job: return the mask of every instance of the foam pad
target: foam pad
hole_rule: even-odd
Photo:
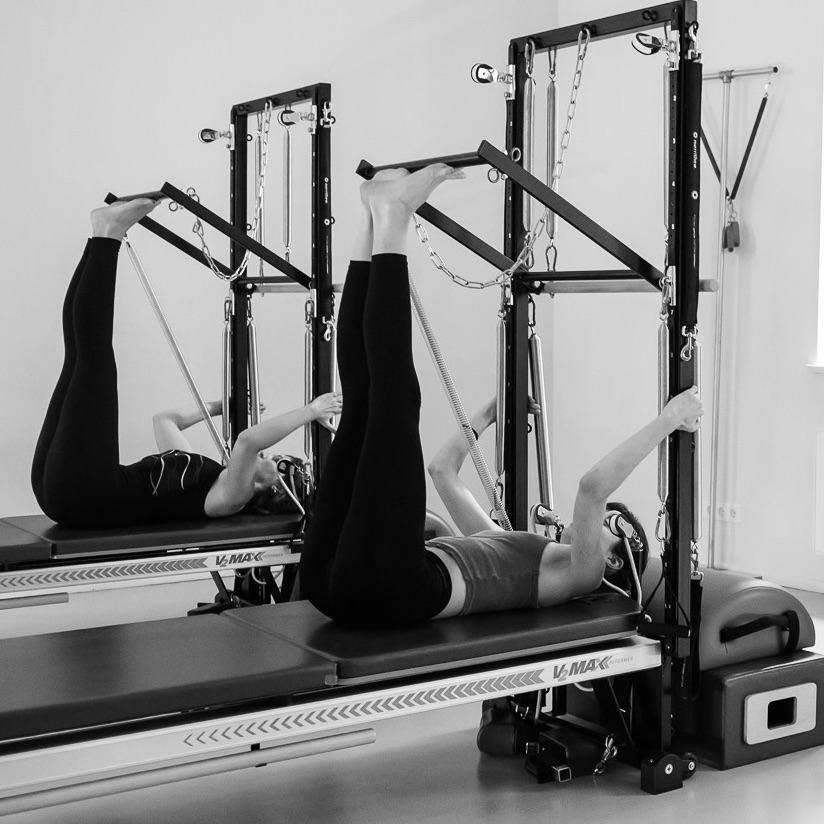
[[[815,644],[815,628],[807,610],[793,594],[779,586],[756,578],[725,570],[704,569],[703,591],[699,647],[700,667],[702,671],[779,654],[785,651],[789,634],[777,627],[771,627],[726,643],[721,642],[721,630],[737,627],[764,616],[779,617],[789,611],[795,611],[799,620],[799,650]],[[651,558],[644,577],[644,591],[650,592],[661,575],[661,563],[659,558]],[[663,585],[658,590],[649,610],[654,621],[663,621]]]
[[[51,558],[51,542],[13,525],[3,518],[0,522],[0,568],[5,565],[13,565],[23,563],[35,563],[47,561]]]
[[[446,664],[453,668],[479,661],[506,660],[548,650],[596,644],[608,638],[630,637],[636,633],[639,606],[629,598],[613,593],[597,593],[556,607],[477,614],[433,621],[389,630],[357,629],[331,621],[306,601],[233,610],[228,616],[232,620],[255,627],[270,636],[282,639],[335,663],[340,681],[374,678],[387,673],[396,678],[414,671],[436,670]]]
[[[0,640],[0,740],[43,734],[285,695],[324,687],[335,671],[334,664],[303,649],[218,615],[205,615]]]
[[[59,525],[43,515],[13,517],[4,519],[3,523],[49,544],[52,558],[90,556],[128,552],[146,552],[226,545],[240,545],[270,540],[285,540],[291,537],[299,523],[299,515],[238,515],[227,518],[190,520],[111,529],[78,529]],[[0,543],[0,563],[13,563],[6,560],[4,544]],[[12,548],[9,553],[19,559],[20,551]]]

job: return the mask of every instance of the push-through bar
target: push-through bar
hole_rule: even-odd
[[[209,268],[209,264],[202,250],[182,238],[153,219],[146,217],[139,221],[139,224],[182,252]],[[123,197],[119,197],[109,192],[105,199],[105,203],[110,204],[119,201],[137,199],[138,195]],[[232,272],[226,265],[213,258],[215,264],[219,271],[227,277],[231,276]],[[158,192],[146,193],[157,196]]]
[[[414,171],[435,163],[444,163],[456,168],[481,165],[490,165],[509,177],[525,191],[622,263],[634,274],[642,278],[659,291],[662,273],[598,224],[489,143],[483,140],[476,152],[385,165],[377,167],[364,160],[358,166],[357,173],[368,180],[381,170],[401,168]],[[512,266],[512,261],[429,205],[425,204],[417,213],[499,269],[504,270]]]
[[[418,215],[500,271],[507,270],[513,265],[513,261],[464,227],[428,203],[424,203],[417,211]],[[387,165],[376,167],[362,159],[356,170],[357,174],[369,181],[377,171],[400,168],[415,171],[436,163],[445,163],[454,168],[486,164],[476,152]]]
[[[598,224],[508,157],[486,141],[482,141],[477,154],[486,162],[508,177],[534,198],[575,228],[623,264],[630,270],[659,290],[662,273]]]
[[[242,247],[304,287],[309,289],[311,284],[311,278],[288,262],[242,231],[172,185],[166,181],[161,189],[162,193]]]
[[[357,174],[368,180],[381,171],[401,168],[413,172],[434,164],[443,163],[455,168],[462,168],[483,165],[487,162],[480,158],[477,152],[459,154],[436,157],[400,163],[388,164],[380,166],[374,166],[365,160],[361,160],[356,170]]]

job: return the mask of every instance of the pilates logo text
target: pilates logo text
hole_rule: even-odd
[[[591,658],[553,666],[553,675],[556,680],[562,681],[572,677],[584,674],[589,674],[608,669],[613,658],[612,654],[599,658]]]
[[[227,567],[231,565],[241,565],[253,563],[261,563],[263,560],[263,552],[248,552],[246,553],[240,553],[215,556],[215,566],[220,567]]]

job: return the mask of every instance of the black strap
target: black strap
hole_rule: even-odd
[[[735,201],[741,181],[750,156],[754,141],[764,113],[768,98],[768,94],[764,93],[749,139],[732,191],[730,195],[730,200]]]
[[[751,153],[755,138],[761,123],[768,99],[768,94],[764,93],[751,131],[746,149],[733,186],[732,193],[728,188],[726,191],[727,198],[732,201],[735,200]],[[701,139],[704,147],[717,178],[720,183],[720,169],[702,128],[701,135]]]
[[[763,616],[738,626],[722,628],[720,632],[720,642],[725,644],[756,633],[772,627],[777,627],[788,632],[787,642],[783,651],[787,653],[794,652],[798,647],[800,636],[800,622],[797,611],[789,610],[780,615],[772,616]]]

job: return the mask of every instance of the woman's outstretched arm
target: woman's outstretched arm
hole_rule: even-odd
[[[571,570],[574,586],[579,578],[584,591],[589,591],[585,583],[592,578],[596,587],[603,574],[604,558],[602,543],[602,530],[607,501],[643,460],[662,441],[676,430],[697,431],[703,407],[694,387],[671,399],[659,416],[614,449],[591,468],[580,480],[574,506],[573,519],[574,525],[570,556]]]
[[[457,430],[444,444],[429,463],[428,470],[439,496],[462,535],[471,535],[481,531],[502,529],[488,515],[460,478],[459,473],[470,450],[463,431]],[[474,431],[479,435],[496,421],[496,404],[494,399],[484,406],[470,418],[470,423]]]
[[[192,447],[182,432],[203,419],[200,409],[194,405],[171,408],[158,413],[153,416],[153,426],[156,444],[159,452],[175,449],[190,452]],[[222,401],[210,401],[205,404],[210,417],[215,417],[222,414]]]
[[[274,484],[276,479],[276,470],[273,465],[269,472],[261,471],[261,452],[272,447],[285,437],[306,424],[316,421],[327,428],[331,428],[330,419],[341,412],[342,406],[341,393],[333,392],[319,396],[307,405],[268,419],[241,432],[236,439],[226,471],[220,476],[209,494],[207,505],[211,516],[230,514],[239,511],[254,495],[256,481]]]

